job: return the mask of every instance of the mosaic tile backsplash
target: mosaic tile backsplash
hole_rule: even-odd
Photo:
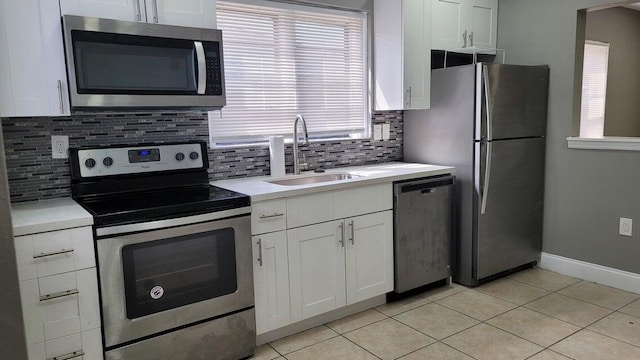
[[[134,144],[142,142],[160,142],[198,140],[209,141],[207,112],[187,113],[132,113],[110,114],[80,114],[67,117],[2,118],[11,202],[19,202],[71,196],[69,165],[68,159],[52,159],[51,154],[51,135],[68,135],[70,147],[122,144]],[[372,124],[391,123],[390,139],[385,141],[375,141],[368,139],[321,142],[314,142],[300,148],[311,168],[334,168],[402,160],[403,134],[403,113],[399,111],[373,112]],[[209,149],[210,168],[209,176],[211,180],[270,175],[269,146],[259,146],[217,149]],[[285,148],[285,159],[287,172],[291,172],[292,162],[291,144]]]

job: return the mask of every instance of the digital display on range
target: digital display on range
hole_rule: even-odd
[[[160,152],[158,148],[152,148],[148,149],[144,149],[130,150],[128,151],[129,163],[134,163],[155,162],[160,161]]]

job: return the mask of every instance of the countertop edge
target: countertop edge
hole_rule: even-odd
[[[11,212],[14,237],[29,235],[33,234],[93,225],[93,217],[82,207],[70,198],[61,198],[12,204]]]
[[[291,186],[273,185],[266,182],[277,178],[269,176],[254,177],[215,181],[210,183],[215,186],[247,194],[251,197],[252,202],[257,202],[316,193],[350,188],[385,183],[449,174],[455,174],[455,168],[448,166],[392,162],[379,164],[344,168],[327,169],[326,173],[349,173],[356,174],[369,171],[377,172],[386,167],[416,166],[415,170],[401,169],[403,170],[385,169],[385,174],[366,175],[352,179],[305,185]]]

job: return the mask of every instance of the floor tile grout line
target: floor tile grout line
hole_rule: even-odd
[[[608,315],[589,325],[582,330],[587,330],[604,336],[633,346],[640,349],[640,345],[636,345],[624,340],[617,338],[601,332],[589,328],[589,327],[609,316],[614,313],[612,313]]]
[[[362,346],[361,346],[355,342],[343,335],[341,335],[342,337],[356,346],[362,349],[373,356],[377,359],[382,359],[367,349]]]
[[[318,327],[323,326],[325,327],[335,334],[335,335],[317,342],[302,347],[293,351],[284,354],[279,351],[273,346],[271,346],[271,343],[267,343],[278,352],[281,356],[286,357],[286,355],[290,354],[309,347],[320,343],[334,338],[342,335],[335,331],[324,324],[322,324],[300,332],[290,335],[291,336],[296,335],[309,330],[314,329]],[[273,341],[274,342],[282,339],[278,339]],[[282,338],[283,339],[287,337]]]
[[[640,300],[640,297],[639,297],[628,303],[616,309],[612,309],[590,301],[573,296],[565,294],[559,293],[558,291],[558,295],[560,295],[568,297],[573,299],[582,301],[586,303],[600,307],[612,311],[617,311],[622,308],[638,300]]]
[[[567,285],[555,290],[544,288],[538,285],[532,284],[524,281],[509,277],[509,279],[525,284],[541,289],[546,290],[552,292],[556,292],[562,290],[566,288],[574,285],[580,282],[585,281],[580,279],[574,278],[574,279],[578,280],[578,281],[571,284]],[[549,270],[544,270],[547,271]]]

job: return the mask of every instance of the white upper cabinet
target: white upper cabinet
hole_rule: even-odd
[[[139,21],[184,26],[208,28],[216,28],[215,0],[60,0],[62,14],[97,17],[131,21]]]
[[[432,0],[432,36],[431,45],[433,49],[444,50],[460,50],[464,48],[472,48],[481,52],[482,49],[496,49],[498,0]]]
[[[0,71],[3,79],[0,83],[0,117],[41,116],[60,116],[69,114],[69,103],[60,16],[60,11],[57,1],[45,0],[0,0]]]
[[[431,0],[375,0],[374,5],[374,44],[375,110],[429,109],[430,105],[431,38]]]

